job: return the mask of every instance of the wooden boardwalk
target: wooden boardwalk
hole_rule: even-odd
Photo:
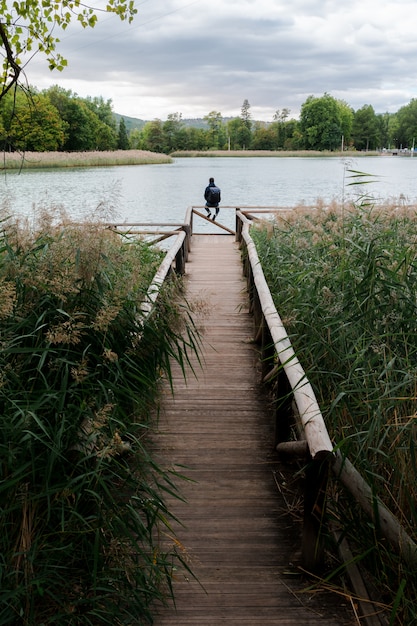
[[[226,624],[230,626],[317,626],[344,626],[356,624],[345,597],[332,594],[302,593],[310,581],[302,579],[293,563],[298,549],[300,529],[289,516],[277,485],[282,478],[281,470],[272,447],[273,438],[267,405],[260,393],[256,351],[252,342],[253,328],[248,308],[239,250],[231,235],[193,235],[192,249],[186,269],[187,298],[195,303],[197,325],[202,328],[205,347],[202,366],[195,365],[196,376],[189,372],[185,381],[178,367],[174,371],[174,397],[166,390],[156,443],[165,466],[186,466],[182,471],[191,481],[181,483],[181,491],[186,501],[171,500],[170,507],[183,524],[175,527],[176,536],[198,581],[183,571],[179,571],[174,584],[176,604],[161,608],[155,618],[155,626],[200,626]]]

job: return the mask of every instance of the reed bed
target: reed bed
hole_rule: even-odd
[[[392,204],[376,206],[366,201],[349,206],[318,207],[314,210],[299,208],[277,215],[273,221],[263,223],[251,231],[276,305],[299,358],[315,391],[332,439],[343,454],[350,459],[381,499],[393,512],[411,537],[417,542],[417,299],[417,207]],[[336,493],[336,507],[329,503],[329,508],[354,547],[357,557],[373,577],[383,601],[391,607],[390,624],[409,626],[417,621],[417,583],[415,572],[409,571],[378,535],[378,530],[344,494]]]
[[[71,152],[24,152],[26,153],[15,152],[9,153],[3,152],[0,169],[7,170],[17,170],[23,168],[60,168],[83,167],[113,166],[124,165],[159,164],[168,163],[172,163],[172,158],[168,155],[141,150],[118,150],[113,151]]]
[[[199,151],[176,151],[170,154],[173,158],[206,157],[239,157],[243,158],[254,157],[309,157],[314,158],[321,157],[350,157],[373,156],[378,156],[381,154],[376,151],[361,152],[351,151],[326,151],[304,150],[281,150],[277,151],[263,150],[215,150]]]
[[[168,597],[175,564],[183,559],[175,547],[161,549],[160,537],[169,532],[171,516],[164,503],[165,493],[177,494],[176,474],[158,466],[148,444],[148,433],[154,425],[161,377],[170,378],[170,359],[177,359],[183,366],[190,351],[196,351],[196,334],[185,307],[176,306],[178,285],[171,281],[162,292],[151,317],[144,319],[140,308],[163,254],[141,240],[124,239],[96,221],[77,224],[44,212],[35,228],[2,220],[0,232],[0,430],[1,509],[0,524],[0,624],[103,625],[152,623],[152,602]]]

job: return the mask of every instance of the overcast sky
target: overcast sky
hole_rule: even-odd
[[[112,100],[114,111],[123,115],[148,120],[158,118],[165,120],[170,113],[182,113],[183,118],[203,117],[213,110],[225,116],[239,116],[244,99],[249,101],[253,119],[272,121],[275,111],[289,108],[293,117],[298,117],[301,105],[309,95],[322,96],[325,92],[345,101],[356,110],[370,103],[377,113],[394,112],[417,96],[417,0],[352,0],[345,2],[338,0],[140,0],[136,4],[138,13],[131,25],[113,16],[103,15],[94,29],[84,30],[76,25],[61,35],[61,51],[70,63],[63,73],[49,71],[45,62],[35,59],[25,68],[29,83],[41,89],[57,84],[82,96],[99,96]]]

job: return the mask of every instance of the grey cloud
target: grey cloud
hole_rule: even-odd
[[[179,5],[173,0],[160,4],[148,3],[143,5],[137,22],[128,27],[114,19],[105,20],[93,31],[80,31],[72,27],[69,37],[62,37],[63,51],[69,59],[69,68],[62,74],[45,77],[45,68],[32,78],[28,67],[30,82],[37,85],[36,77],[41,76],[41,85],[60,83],[84,96],[92,94],[92,88],[105,90],[104,98],[111,94],[116,111],[126,115],[164,118],[170,112],[186,110],[186,115],[203,116],[212,110],[238,115],[244,98],[248,98],[253,108],[272,111],[286,106],[295,113],[309,94],[320,95],[326,92],[344,99],[355,109],[371,103],[377,111],[396,110],[415,95],[415,58],[417,47],[412,30],[405,27],[417,16],[417,4],[414,15],[398,13],[398,24],[390,23],[376,0],[352,0],[349,7],[331,1],[295,0],[290,4],[277,0],[262,0],[251,2],[224,0],[208,5],[204,2]],[[395,46],[387,35],[395,25]]]

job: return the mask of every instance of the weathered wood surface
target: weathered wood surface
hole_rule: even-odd
[[[186,383],[178,367],[174,369],[174,398],[167,386],[156,441],[159,455],[167,467],[178,467],[191,481],[181,483],[181,492],[187,502],[172,500],[169,506],[183,524],[175,526],[176,536],[198,582],[185,571],[178,571],[174,584],[176,606],[159,607],[154,626],[216,626],[220,624],[247,626],[318,626],[344,626],[356,624],[347,602],[343,596],[301,592],[310,582],[294,576],[298,571],[294,565],[300,540],[300,529],[288,515],[277,485],[282,478],[273,444],[272,421],[258,385],[257,356],[252,342],[253,324],[248,308],[239,250],[232,237],[225,235],[194,235],[186,271],[187,298],[195,303],[197,325],[202,328],[205,347],[202,366],[195,364],[196,377],[188,371]]]
[[[245,225],[243,231],[249,257],[251,261],[252,274],[258,295],[260,304],[278,355],[292,389],[312,458],[324,458],[332,453],[333,445],[329,437],[326,426],[313,390],[304,370],[295,353],[290,339],[278,313],[261,267],[255,245],[250,235],[247,224]]]

